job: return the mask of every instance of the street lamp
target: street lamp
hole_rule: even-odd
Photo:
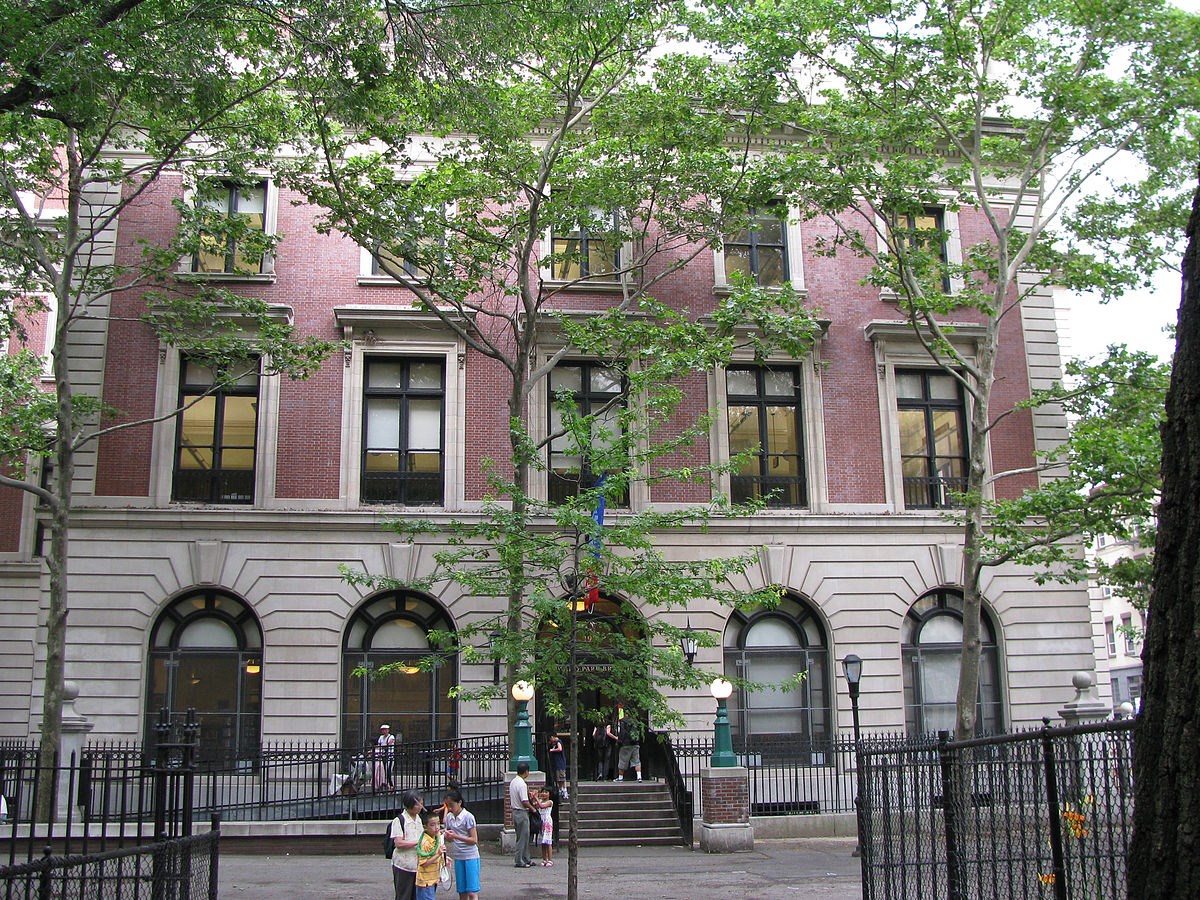
[[[489,651],[492,657],[493,667],[493,685],[499,685],[500,681],[500,665],[501,657],[497,646],[502,634],[499,630],[492,630],[489,634]]]
[[[689,618],[685,629],[680,638],[680,648],[689,666],[692,666],[698,650],[698,645],[690,625],[690,618]]]
[[[862,672],[862,659],[855,654],[847,654],[842,661],[843,671],[848,687],[852,710],[853,731],[855,747],[855,794],[856,820],[858,841],[852,855],[856,857],[861,856],[862,814],[861,791],[861,774],[859,762],[860,736],[859,703],[860,683]]]
[[[532,685],[524,681],[518,681],[512,686],[511,693],[513,698],[518,704],[517,720],[515,727],[514,753],[511,759],[510,769],[515,771],[519,763],[525,762],[532,768],[536,766],[533,751],[532,739],[527,707],[529,701],[533,698],[534,690]]]
[[[714,746],[710,764],[712,768],[725,767],[735,767],[739,764],[733,752],[730,726],[726,702],[733,690],[733,685],[726,679],[718,677],[711,683],[710,692],[717,701],[717,711],[714,726]]]

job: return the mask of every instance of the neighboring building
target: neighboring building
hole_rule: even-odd
[[[1114,708],[1125,702],[1131,703],[1136,710],[1140,709],[1142,666],[1141,656],[1142,644],[1140,636],[1144,633],[1145,616],[1126,598],[1115,592],[1111,586],[1093,580],[1088,584],[1094,619],[1103,629],[1096,642],[1097,671],[1101,674],[1108,672],[1111,701]],[[1103,562],[1112,563],[1121,558],[1142,556],[1151,549],[1142,546],[1136,536],[1128,540],[1100,534],[1092,543],[1089,554]]]
[[[367,593],[341,578],[340,564],[401,578],[430,570],[434,542],[403,543],[379,527],[387,516],[470,517],[484,496],[483,460],[508,457],[503,385],[493,367],[430,316],[413,312],[407,290],[375,272],[369,256],[345,240],[317,233],[313,209],[265,181],[229,188],[222,209],[287,236],[252,277],[229,273],[240,249],[218,246],[182,263],[189,276],[228,282],[269,302],[304,333],[346,341],[346,349],[303,384],[255,373],[191,406],[182,419],[113,434],[82,454],[76,471],[66,675],[81,686],[78,708],[95,723],[93,738],[150,739],[157,708],[200,711],[204,755],[244,760],[263,741],[304,738],[360,743],[387,721],[404,741],[502,732],[504,712],[448,699],[448,686],[492,681],[492,664],[462,664],[371,683],[351,676],[353,668],[420,656],[431,628],[455,628],[499,607],[460,594]],[[830,321],[815,350],[805,359],[744,360],[691,386],[696,408],[718,407],[721,424],[694,451],[702,462],[764,444],[753,465],[719,485],[736,498],[776,493],[761,514],[661,538],[668,560],[759,549],[749,584],[783,586],[787,599],[777,611],[750,613],[701,606],[668,615],[719,636],[719,647],[701,650],[695,664],[769,682],[802,670],[809,676],[795,692],[734,696],[730,709],[737,733],[825,738],[851,724],[848,695],[837,661],[852,651],[863,658],[862,723],[865,729],[925,731],[952,726],[961,624],[961,532],[943,516],[966,467],[966,403],[955,381],[932,366],[889,298],[863,281],[869,263],[816,250],[817,229],[765,209],[761,223],[663,281],[655,295],[701,315],[735,269],[767,283],[790,280]],[[980,724],[992,730],[1034,724],[1068,699],[1071,673],[1094,668],[1088,601],[1083,587],[1036,583],[1021,567],[987,569]],[[0,491],[0,738],[36,735],[41,706],[46,575],[39,555],[37,512],[28,494]],[[205,391],[212,374],[156,342],[136,320],[142,298],[119,292],[110,300],[112,320],[77,335],[73,361],[80,385],[134,416],[159,416]],[[1004,410],[1061,378],[1054,307],[1049,290],[1035,291],[1006,322],[993,408]],[[993,431],[988,449],[992,471],[1024,470],[1035,452],[1062,439],[1066,423],[1050,409],[1009,414]],[[163,240],[176,225],[177,180],[164,185],[116,224],[114,243],[96,250],[129,261],[141,240]],[[590,405],[611,389],[601,366],[581,357],[563,365],[552,383]],[[953,259],[984,232],[970,211],[928,210],[950,235],[945,251]],[[552,446],[547,471],[535,474],[534,493],[550,498],[569,490],[570,453]],[[708,500],[697,485],[632,489],[629,507]],[[705,692],[672,697],[694,731],[710,730],[713,701]],[[562,292],[570,309],[600,310],[612,294],[583,287]],[[971,357],[979,328],[967,319],[953,331],[959,351]],[[531,401],[530,421],[550,427],[549,386]],[[1035,475],[1006,478],[999,488],[1008,497],[1037,484]],[[600,247],[587,263],[602,278],[614,263]]]

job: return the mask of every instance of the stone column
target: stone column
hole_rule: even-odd
[[[1103,721],[1109,718],[1112,712],[1099,698],[1092,673],[1080,670],[1073,675],[1072,682],[1075,689],[1075,697],[1057,711],[1066,725],[1075,725]]]
[[[66,820],[69,806],[74,804],[75,798],[70,796],[71,774],[72,761],[77,771],[86,739],[95,724],[76,711],[74,704],[79,694],[79,685],[72,681],[63,681],[63,700],[61,724],[61,738],[59,748],[59,773],[58,778],[56,816],[60,820]]]
[[[513,824],[515,812],[511,805],[511,796],[509,788],[512,781],[516,776],[515,771],[507,771],[504,776],[504,794],[503,803],[504,815],[503,826],[500,836],[501,848],[504,853],[511,854],[515,852],[515,832]],[[525,777],[531,799],[546,783],[546,776],[544,772],[538,771],[530,771]],[[534,834],[531,830],[531,853],[533,849]],[[520,809],[519,814],[528,815],[527,811]]]
[[[749,783],[747,767],[709,767],[701,770],[702,818],[700,841],[701,849],[710,853],[723,853],[753,850],[753,829],[749,817]]]

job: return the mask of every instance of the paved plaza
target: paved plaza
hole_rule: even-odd
[[[580,850],[579,896],[632,900],[723,900],[729,898],[826,898],[837,900],[860,899],[859,861],[851,856],[854,839],[757,840],[753,851],[733,854],[711,854],[679,847],[589,847]],[[304,900],[308,898],[337,898],[341,900],[387,900],[392,897],[389,862],[380,855],[239,855],[223,852],[220,857],[219,891],[221,899],[250,898],[257,900]],[[500,900],[566,897],[567,874],[565,848],[557,852],[553,868],[514,869],[511,858],[484,848],[482,900]],[[438,897],[457,898],[452,892]]]

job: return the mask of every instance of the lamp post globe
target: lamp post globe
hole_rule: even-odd
[[[714,723],[714,744],[710,765],[714,768],[738,766],[738,761],[733,751],[730,724],[727,712],[727,701],[733,690],[731,682],[718,676],[710,685],[710,692],[717,701],[717,711]]]
[[[518,681],[513,685],[511,692],[518,705],[517,718],[514,738],[513,753],[510,763],[510,769],[515,771],[519,763],[525,762],[532,768],[536,768],[536,761],[533,754],[532,738],[527,706],[534,694],[533,686],[526,681]]]

